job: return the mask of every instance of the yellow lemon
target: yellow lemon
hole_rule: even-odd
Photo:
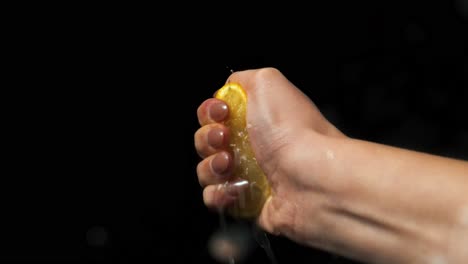
[[[229,111],[229,115],[224,124],[230,129],[230,138],[229,147],[233,155],[235,164],[234,173],[234,178],[240,178],[248,181],[248,188],[240,194],[238,201],[232,206],[228,207],[228,213],[235,217],[242,218],[254,218],[258,216],[262,208],[264,203],[269,196],[271,192],[267,179],[264,173],[258,165],[250,144],[247,128],[246,116],[247,100],[247,95],[243,88],[238,83],[227,83],[215,93],[215,98],[222,100],[228,105]]]

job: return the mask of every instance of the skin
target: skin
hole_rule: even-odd
[[[468,162],[394,147],[348,137],[326,120],[311,100],[296,87],[279,71],[273,67],[233,72],[227,81],[241,83],[248,95],[247,117],[249,137],[258,163],[267,176],[272,189],[272,195],[264,205],[257,222],[261,228],[272,234],[284,236],[298,243],[338,254],[367,263],[467,263],[468,255]],[[200,127],[194,134],[195,148],[202,159],[197,167],[197,175],[203,189],[203,199],[206,206],[213,209],[227,206],[234,201],[246,185],[241,184],[225,185],[226,181],[239,182],[230,175],[234,164],[228,150],[229,131],[222,123],[229,113],[227,106],[218,99],[210,98],[201,103],[197,111]]]

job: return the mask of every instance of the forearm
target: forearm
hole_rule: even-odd
[[[328,186],[322,189],[325,197],[318,220],[326,234],[320,236],[325,238],[322,242],[324,247],[350,257],[374,263],[432,263],[431,261],[444,260],[448,263],[459,263],[467,261],[468,229],[468,162],[450,159],[431,155],[353,139],[328,139],[327,148],[320,148],[321,154],[314,153],[316,159],[318,154],[324,166],[321,170],[320,180],[329,182]],[[312,245],[317,241],[311,240]]]

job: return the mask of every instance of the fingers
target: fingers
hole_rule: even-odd
[[[200,157],[205,158],[197,165],[197,172],[199,183],[204,188],[203,195],[206,206],[210,208],[219,208],[227,206],[237,200],[238,193],[244,188],[243,183],[234,181],[230,184],[234,164],[232,155],[227,151],[229,139],[229,129],[221,123],[228,117],[228,107],[223,101],[215,98],[211,98],[204,101],[197,110],[198,121],[201,126],[196,132],[194,136],[195,140],[195,147]]]
[[[234,166],[233,158],[229,152],[225,151],[220,152],[209,156],[201,161],[197,167],[197,173],[200,184],[204,188],[203,193],[203,197],[205,205],[210,208],[221,208],[226,207],[235,202],[243,192],[249,185],[247,181],[239,178],[235,179],[232,178],[232,173]]]
[[[221,122],[227,118],[228,114],[228,106],[221,100],[215,98],[211,98],[206,100],[198,107],[197,112],[198,120],[200,125],[202,126],[213,123],[217,122]]]
[[[238,180],[230,183],[211,185],[207,186],[203,191],[203,200],[205,205],[209,208],[215,209],[216,208],[221,208],[226,207],[238,200],[240,195],[249,187],[249,183],[245,180]]]
[[[197,173],[199,182],[202,187],[213,184],[223,183],[229,180],[232,173],[233,165],[233,161],[232,156],[227,152],[223,151],[216,154],[211,155],[200,162],[197,167]]]
[[[222,150],[228,149],[227,148],[229,140],[229,129],[223,125],[219,124],[211,124],[200,127],[196,132],[194,136],[195,148],[197,152],[200,157],[204,158]]]

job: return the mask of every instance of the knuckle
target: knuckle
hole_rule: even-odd
[[[254,75],[255,80],[260,81],[262,81],[270,79],[277,76],[281,75],[281,73],[277,68],[271,67],[267,67],[259,69],[255,72],[255,77]]]

